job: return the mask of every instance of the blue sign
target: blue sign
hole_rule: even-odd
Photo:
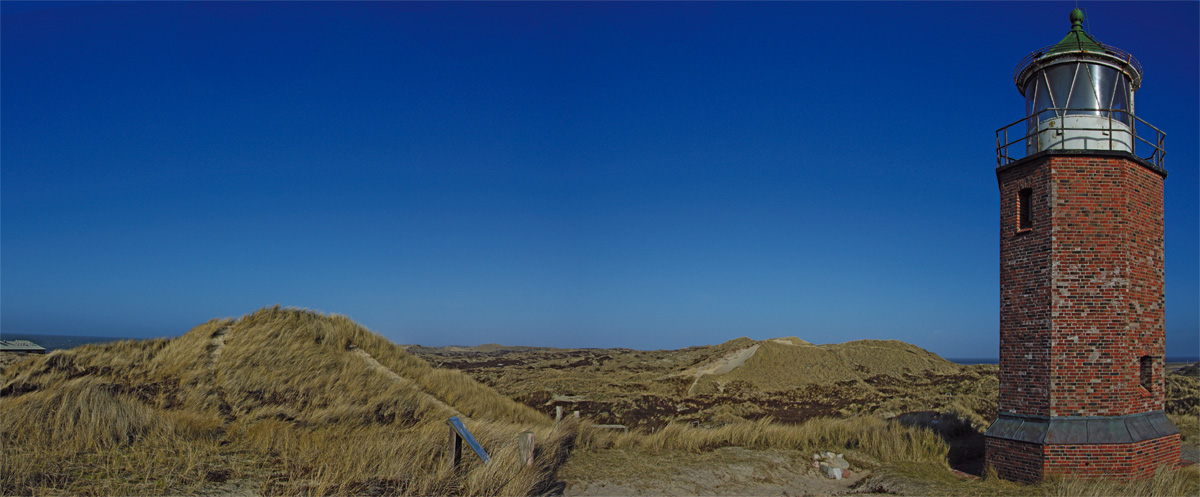
[[[490,457],[457,416],[449,418],[448,423],[453,430],[471,447],[484,463],[490,463]]]

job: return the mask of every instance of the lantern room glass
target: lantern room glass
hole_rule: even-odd
[[[1039,122],[1068,115],[1089,115],[1101,117],[1108,117],[1131,126],[1130,105],[1130,82],[1124,73],[1106,65],[1077,60],[1069,60],[1048,66],[1032,74],[1026,82],[1025,91],[1027,116],[1036,116],[1028,122],[1031,129],[1036,128]]]

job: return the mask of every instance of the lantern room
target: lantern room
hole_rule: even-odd
[[[1138,120],[1134,113],[1134,95],[1142,80],[1142,66],[1133,56],[1122,50],[1101,43],[1083,29],[1084,14],[1079,8],[1070,12],[1071,30],[1059,43],[1033,52],[1020,62],[1013,73],[1016,86],[1025,99],[1025,118],[1002,129],[997,138],[1001,165],[1008,159],[1008,146],[1024,141],[1026,156],[1047,150],[1099,150],[1135,153],[1139,139],[1148,144],[1154,157],[1152,161],[1161,167],[1161,141],[1156,139],[1154,143],[1138,137],[1135,128]],[[1024,128],[1024,137],[1014,131]],[[1158,136],[1163,134],[1151,126]]]

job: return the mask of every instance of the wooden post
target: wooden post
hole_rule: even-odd
[[[562,420],[563,414],[563,408],[560,404],[555,406],[556,416],[556,422],[558,422]]]
[[[449,461],[452,467],[456,467],[461,463],[462,457],[462,449],[463,439],[453,427],[450,427]]]
[[[534,450],[535,446],[534,439],[534,434],[531,430],[518,434],[518,448],[521,459],[527,467],[532,467],[534,462]]]

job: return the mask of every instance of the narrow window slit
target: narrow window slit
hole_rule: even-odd
[[[1027,230],[1032,229],[1031,199],[1032,195],[1032,188],[1024,188],[1019,191],[1018,201],[1019,215],[1019,221],[1018,230]]]
[[[1140,384],[1147,392],[1153,392],[1154,376],[1154,358],[1151,356],[1142,356],[1140,359]]]

